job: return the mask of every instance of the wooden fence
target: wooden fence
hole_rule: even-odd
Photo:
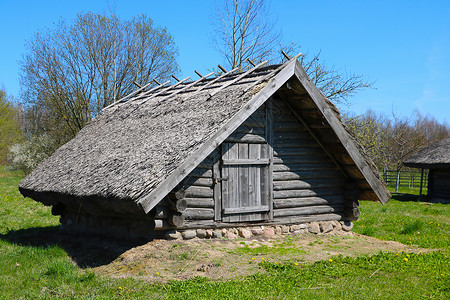
[[[397,172],[396,170],[384,170],[382,174],[383,178],[387,185],[396,185],[396,192],[398,192],[398,187],[406,187],[411,188],[416,187],[420,188],[421,182],[422,172],[419,170],[410,170],[401,170]],[[423,169],[423,176],[422,187],[427,187],[428,183],[428,169]]]

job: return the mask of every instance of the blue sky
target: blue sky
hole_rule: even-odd
[[[281,30],[285,43],[294,42],[301,44],[304,52],[316,53],[321,50],[321,58],[326,65],[345,72],[363,74],[368,81],[374,82],[374,88],[359,93],[350,99],[351,106],[343,109],[359,114],[370,108],[380,113],[408,116],[416,109],[422,113],[432,115],[441,122],[450,122],[450,19],[450,0],[434,1],[383,1],[348,1],[321,1],[287,0],[283,1],[269,1],[274,19]],[[108,12],[112,7],[121,18],[127,19],[144,13],[152,18],[157,26],[165,26],[174,37],[180,53],[178,60],[183,76],[195,77],[194,69],[205,72],[223,61],[211,44],[212,22],[215,1],[204,1],[118,0],[114,1],[98,0],[57,1],[53,0],[0,0],[0,83],[11,96],[18,97],[20,68],[18,62],[25,51],[25,41],[32,38],[34,33],[47,27],[53,27],[61,17],[69,22],[74,19],[77,13],[90,11],[99,13]]]

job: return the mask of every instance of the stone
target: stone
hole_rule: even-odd
[[[339,223],[341,222],[335,221],[335,224],[334,231],[338,231],[337,232],[342,230],[342,225]]]
[[[207,233],[206,230],[202,229],[197,229],[196,232],[197,237],[201,238],[205,238],[207,237]]]
[[[275,234],[274,229],[270,227],[266,227],[264,230],[264,235],[267,236],[273,236]]]
[[[240,236],[247,239],[251,237],[252,235],[251,231],[247,229],[244,228],[240,228],[239,231],[239,236]]]
[[[350,221],[344,221],[340,223],[343,225],[342,226],[342,230],[343,230],[347,232],[351,231],[353,227],[353,223]]]
[[[227,228],[226,230],[225,228],[221,230],[222,236],[226,236],[225,235],[227,232]]]
[[[197,234],[195,230],[187,230],[183,232],[182,231],[182,235],[183,239],[187,239],[186,240],[195,238]]]
[[[282,232],[281,227],[282,226],[276,226],[275,229],[275,234],[280,235],[281,235]]]
[[[303,229],[299,226],[301,225],[292,225],[290,226],[290,230],[291,232],[300,231],[298,230]]]
[[[227,231],[227,233],[225,235],[226,238],[229,239],[236,239],[238,236],[231,231]]]
[[[319,234],[320,232],[320,228],[319,223],[315,222],[313,222],[309,224],[308,228],[308,232],[315,234]]]
[[[233,229],[230,229],[232,233],[235,233],[233,234],[238,235],[238,230],[235,228],[231,228]]]
[[[175,230],[170,230],[172,231],[167,231],[165,234],[165,238],[169,240],[172,240],[181,239],[182,237],[181,233]]]
[[[329,222],[321,222],[320,224],[320,228],[323,234],[324,233],[328,233],[332,231],[333,231],[333,227],[331,223]]]
[[[221,230],[214,230],[212,233],[212,237],[215,238],[221,238],[223,237],[222,232]]]
[[[290,229],[289,230],[289,226],[284,225],[282,226],[281,227],[281,233],[284,234],[288,234]]]
[[[213,231],[211,229],[207,229],[206,232],[206,237],[209,238],[213,237]]]
[[[307,229],[307,225],[305,224],[300,224],[299,227],[300,225],[300,229]]]
[[[252,228],[251,231],[252,234],[256,236],[261,235],[264,233],[263,229],[261,228]]]

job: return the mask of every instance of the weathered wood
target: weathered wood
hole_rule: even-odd
[[[213,190],[211,187],[191,186],[185,190],[186,192],[186,196],[184,197],[191,198],[213,198]]]
[[[222,201],[221,192],[221,187],[222,185],[220,181],[216,181],[213,187],[213,196],[214,220],[216,221],[220,221],[221,219],[221,212],[222,208],[221,199]],[[220,162],[218,159],[215,164],[213,166],[213,174],[214,178],[220,178]],[[205,207],[207,206],[203,206],[201,207]]]
[[[317,154],[318,150],[314,148],[276,148],[275,146],[274,151],[274,156],[308,156]]]
[[[268,207],[270,206],[266,205],[264,206],[260,206],[242,207],[224,208],[222,213],[229,214],[247,213],[258,212],[268,212],[270,208]]]
[[[300,180],[278,181],[274,181],[273,186],[274,191],[289,190],[299,189],[322,188],[332,188],[341,187],[344,181],[342,178],[331,178],[327,179],[310,179]]]
[[[332,204],[343,204],[344,200],[343,196],[339,195],[329,195],[327,196],[315,197],[293,198],[278,199],[274,199],[274,209],[285,208],[301,207],[308,206],[325,205]]]
[[[274,140],[278,143],[279,140],[292,140],[303,139],[307,139],[311,138],[310,134],[306,131],[297,130],[299,131],[289,132],[274,132]]]
[[[331,213],[327,214],[323,214],[308,216],[300,216],[280,217],[270,221],[255,222],[251,224],[255,226],[260,225],[268,226],[273,225],[279,225],[281,224],[286,225],[304,223],[319,221],[345,220],[347,219],[340,214]],[[250,225],[247,223],[229,223],[215,222],[211,220],[196,220],[188,221],[188,220],[181,226],[177,229],[195,229],[204,228],[204,229],[213,228],[247,227]]]
[[[279,181],[296,180],[311,179],[315,178],[319,179],[334,178],[338,177],[340,173],[336,171],[299,171],[297,172],[273,172],[273,180],[275,181]]]
[[[357,165],[372,188],[377,195],[378,200],[385,204],[390,198],[390,194],[369,165],[365,158],[362,154],[360,150],[355,144],[353,140],[327,102],[327,100],[319,90],[314,86],[301,66],[299,64],[295,66],[294,73],[300,82],[309,94],[316,105],[341,142]]]
[[[252,143],[258,143],[263,144],[261,143],[266,143],[266,141],[265,137],[257,135],[252,134],[248,134],[240,133],[238,134],[233,134],[226,138],[226,142],[233,142]]]
[[[169,215],[168,220],[168,222],[170,225],[177,226],[177,227],[182,225],[184,223],[185,219],[185,218],[184,214],[176,213]]]
[[[248,124],[244,123],[233,132],[233,134],[237,134],[241,133],[248,134],[246,133],[253,134],[263,136],[264,136],[265,132],[265,128],[263,126],[259,127],[248,126],[246,125]]]
[[[216,94],[222,90],[238,81],[243,78],[249,74],[253,72],[258,68],[266,64],[269,61],[265,61],[258,64],[258,65],[247,71],[238,76],[232,80],[231,80],[228,82],[227,82],[212,92],[209,93],[210,97],[214,96]]]
[[[298,139],[296,140],[278,140],[276,145],[274,146],[277,148],[316,148],[317,152],[322,150],[317,149],[321,147],[313,140],[309,139]]]
[[[183,212],[183,216],[185,216],[186,220],[214,220],[214,209],[212,208],[195,208],[189,207]]]
[[[185,198],[188,208],[195,208],[193,207],[202,208],[214,208],[215,204],[215,202],[213,198]]]
[[[259,159],[223,159],[222,164],[225,165],[268,165],[270,162],[268,158],[267,159],[261,158],[257,158]]]
[[[360,213],[359,209],[359,205],[358,201],[354,201],[349,205],[345,204],[345,214],[348,219],[352,221],[354,221],[358,220]]]
[[[187,202],[185,199],[181,199],[174,201],[168,198],[166,198],[167,204],[168,202],[168,207],[173,211],[179,212],[183,212],[187,207]]]
[[[321,205],[319,206],[311,206],[301,207],[282,209],[278,209],[274,210],[274,217],[298,216],[311,215],[316,215],[321,214],[341,212],[343,211],[343,207],[340,205]]]
[[[285,122],[279,121],[275,123],[274,130],[275,133],[284,132],[291,132],[304,131],[306,130],[299,122],[295,120],[296,121],[287,121]]]
[[[269,82],[264,88],[255,95],[225,124],[218,130],[181,164],[161,183],[154,188],[148,195],[139,200],[139,203],[147,214],[156,204],[160,202],[162,198],[176,186],[205,158],[216,148],[237,128],[264,103],[294,74],[295,60],[284,68],[273,78]]]
[[[210,169],[199,168],[195,168],[189,175],[189,176],[196,177],[208,178],[212,178],[212,170]]]
[[[184,188],[186,189],[187,188],[190,186],[213,187],[213,179],[211,178],[193,177],[191,176],[185,180]]]
[[[174,190],[169,193],[168,195],[169,199],[177,201],[175,200],[177,200],[185,198],[186,193],[184,189],[183,188],[179,188],[179,189]]]
[[[274,172],[293,171],[310,171],[315,170],[313,171],[333,170],[337,170],[337,169],[333,164],[329,163],[322,163],[310,164],[304,163],[306,164],[275,164],[273,168]]]
[[[312,156],[286,156],[274,157],[273,160],[274,165],[279,164],[294,164],[313,163],[323,163],[327,162],[331,163],[331,160],[326,156],[324,154],[316,153],[316,155]]]
[[[342,195],[342,191],[343,192],[341,188],[315,188],[313,189],[309,189],[287,190],[282,190],[274,191],[273,194],[274,199],[292,198],[309,197],[315,196],[338,195]]]
[[[268,154],[262,157],[268,157],[270,162],[269,167],[262,170],[267,178],[268,201],[267,205],[269,206],[269,210],[268,219],[273,221],[273,164],[274,152],[273,148],[274,142],[274,121],[273,116],[274,99],[275,98],[271,97],[266,103],[266,107],[265,111],[266,115],[266,132],[265,134],[268,142],[265,148]],[[296,60],[301,53],[293,59]],[[267,203],[262,202],[263,205]]]
[[[150,228],[151,226],[154,230],[162,230],[171,228],[171,226],[167,220],[163,219],[155,219],[150,223]]]
[[[214,72],[212,72],[204,76],[201,76],[201,78],[195,81],[190,83],[169,95],[168,95],[157,102],[161,102],[182,92],[186,90],[187,90],[203,80],[210,76],[214,74]],[[199,74],[198,72],[197,75]]]

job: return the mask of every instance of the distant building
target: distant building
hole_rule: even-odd
[[[428,182],[428,197],[430,201],[437,202],[450,203],[450,138],[447,138],[431,145],[425,148],[408,158],[404,163],[405,166],[414,168],[429,169]]]

